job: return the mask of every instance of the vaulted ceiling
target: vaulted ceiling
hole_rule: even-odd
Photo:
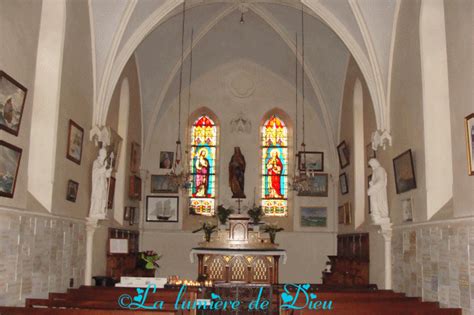
[[[353,55],[364,75],[373,99],[378,127],[386,130],[389,126],[385,116],[389,106],[387,99],[390,73],[392,45],[399,0],[259,0],[188,0],[186,2],[185,57],[189,54],[191,28],[194,30],[193,67],[193,78],[197,77],[233,59],[246,59],[270,70],[291,84],[295,83],[295,42],[296,32],[301,40],[301,2],[305,3],[305,70],[307,74],[305,89],[308,104],[315,107],[325,124],[333,141],[336,141],[345,75],[349,56]],[[140,76],[144,137],[171,100],[176,95],[181,57],[182,0],[90,0],[90,8],[94,47],[95,98],[96,102],[94,115],[97,124],[103,123],[112,92],[126,62],[133,53],[136,57]],[[245,24],[239,24],[241,11],[245,12]],[[186,58],[184,67],[187,73],[189,58]],[[297,58],[302,62],[300,49]]]

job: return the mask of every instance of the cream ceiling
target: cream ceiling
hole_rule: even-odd
[[[391,52],[399,0],[302,0],[306,7],[306,57],[305,68],[308,75],[306,79],[306,92],[308,103],[316,108],[326,126],[333,141],[337,141],[337,133],[345,73],[349,54],[353,55],[364,75],[373,99],[378,127],[382,129],[389,129],[389,122],[386,118],[389,107],[387,99],[391,62]],[[89,0],[94,43],[95,103],[94,119],[98,125],[104,122],[112,93],[126,61],[135,52],[139,68],[143,109],[144,143],[159,114],[177,94],[176,83],[178,70],[180,66],[181,0]],[[190,28],[194,27],[195,39],[193,76],[197,77],[231,59],[242,58],[255,62],[294,84],[295,32],[301,37],[300,10],[302,2],[295,0],[244,0],[240,1],[222,0],[187,0],[185,48],[189,53]],[[245,25],[238,24],[241,6],[246,8]]]

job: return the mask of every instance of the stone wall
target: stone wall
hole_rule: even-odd
[[[71,286],[76,287],[83,284],[85,260],[85,224],[78,220],[70,220],[65,218],[48,215],[39,215],[23,211],[4,208],[0,208],[0,305],[23,305],[26,297],[45,298],[49,292],[63,292]]]
[[[404,292],[409,296],[420,296],[426,301],[438,301],[442,307],[461,307],[466,311],[474,311],[474,218],[422,224],[415,224],[408,226],[399,226],[395,228],[392,240],[393,266],[393,290],[399,292]]]

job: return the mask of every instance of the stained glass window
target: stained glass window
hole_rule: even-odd
[[[216,178],[215,174],[216,166],[217,127],[210,117],[204,115],[198,118],[194,123],[192,127],[191,139],[190,164],[190,171],[192,178],[189,190],[190,202],[190,206],[195,214],[210,215],[214,215],[215,201],[215,190]]]
[[[262,207],[265,214],[272,216],[287,216],[287,202],[288,184],[287,180],[288,174],[288,130],[283,121],[277,116],[273,114],[263,125],[261,131],[262,165]]]

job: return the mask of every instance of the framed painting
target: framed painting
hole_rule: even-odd
[[[108,191],[108,198],[107,207],[108,209],[112,209],[113,208],[114,196],[115,192],[116,180],[114,177],[110,177],[108,180],[109,184]]]
[[[320,172],[324,171],[324,152],[312,152],[300,151],[298,154],[298,169],[301,171],[309,171]]]
[[[345,206],[343,205],[338,207],[338,224],[345,224]]]
[[[4,72],[0,70],[0,129],[4,130],[16,136],[18,136],[23,113],[24,106],[26,98],[27,90],[25,87]]]
[[[141,151],[139,143],[133,142],[131,144],[130,169],[130,172],[134,173],[138,173],[140,167],[141,159]]]
[[[395,178],[396,190],[397,194],[400,194],[416,188],[416,181],[412,153],[411,148],[393,159],[394,174]]]
[[[344,195],[348,193],[349,191],[347,177],[346,173],[345,172],[341,174],[340,173],[339,179],[341,194]]]
[[[179,186],[178,185],[173,179],[173,177],[168,175],[152,175],[151,178],[151,193],[178,193]]]
[[[179,200],[178,196],[147,196],[146,205],[146,222],[178,222]]]
[[[342,141],[337,147],[338,156],[341,169],[342,169],[349,165],[350,163],[350,158],[349,149],[345,141]]]
[[[19,148],[0,139],[0,196],[9,198],[13,198],[17,179],[22,152],[22,149]]]
[[[328,174],[322,173],[320,174],[315,174],[307,177],[303,184],[303,188],[298,191],[298,196],[321,197],[328,197]]]
[[[116,171],[117,173],[120,156],[120,155],[122,143],[122,139],[115,130],[111,129],[110,130],[111,132],[110,143],[111,144],[106,147],[107,153],[107,157],[108,167],[112,167],[115,173]]]
[[[300,207],[300,227],[327,227],[327,207]]]
[[[73,202],[76,202],[77,195],[78,193],[79,183],[72,180],[68,180],[66,196],[66,200]]]
[[[159,165],[160,169],[171,169],[173,165],[174,159],[174,152],[168,151],[161,151],[160,154],[160,160]]]
[[[124,207],[124,211],[123,220],[125,221],[129,221],[131,218],[132,207]]]
[[[129,184],[129,197],[132,199],[137,200],[141,200],[141,178],[135,175],[131,175],[130,177]]]
[[[372,146],[372,142],[366,145],[366,153],[367,163],[370,159],[375,158],[376,158],[376,152],[377,151],[373,150]]]
[[[367,196],[367,203],[368,209],[368,213],[371,214],[371,209],[370,196]],[[369,176],[368,174],[367,183],[367,190],[370,186],[370,182],[372,179],[372,174],[370,174]]]
[[[69,120],[68,140],[66,157],[70,160],[80,165],[81,161],[83,145],[84,129],[72,120]]]
[[[351,204],[350,202],[346,202],[344,205],[344,219],[345,223],[343,224],[350,225],[352,222],[352,217],[353,217]]]
[[[466,139],[466,144],[468,168],[468,173],[470,176],[474,175],[474,113],[473,113],[465,117]]]

